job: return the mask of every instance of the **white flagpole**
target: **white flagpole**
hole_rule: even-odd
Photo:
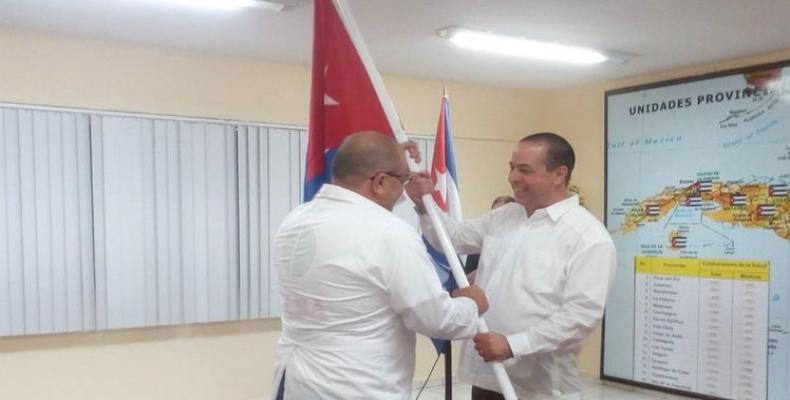
[[[333,4],[351,39],[370,78],[387,117],[390,126],[397,141],[402,144],[408,140],[401,126],[395,107],[387,93],[380,75],[375,67],[348,6],[345,0],[332,0]],[[438,207],[434,202],[430,194],[424,194],[422,199],[429,217],[439,238],[442,249],[448,261],[454,277],[459,288],[469,287],[469,283],[445,228],[439,216]],[[501,362],[493,362],[492,364],[496,378],[506,400],[518,400],[508,375]],[[480,317],[478,332],[485,333],[490,331],[484,319]],[[418,172],[420,167],[410,158],[406,157],[411,171]]]

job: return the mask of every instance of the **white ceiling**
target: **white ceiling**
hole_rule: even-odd
[[[375,62],[381,73],[434,80],[546,90],[621,78],[645,73],[786,49],[790,49],[790,0],[378,0],[349,0],[350,7]],[[0,0],[0,26],[72,36],[80,36],[176,48],[199,52],[258,58],[271,61],[310,64],[313,4],[311,0],[298,0],[297,6],[278,14],[253,8],[230,12],[200,9],[148,0]],[[474,53],[459,48],[434,34],[437,28],[453,25],[569,44],[637,54],[637,58],[624,65],[606,64],[576,66]]]

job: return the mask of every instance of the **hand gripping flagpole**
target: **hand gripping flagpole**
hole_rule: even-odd
[[[408,140],[401,127],[394,105],[385,90],[383,82],[374,65],[365,45],[355,21],[345,0],[332,0],[333,4],[351,39],[366,70],[383,108],[396,140],[401,144]],[[448,261],[454,278],[459,288],[469,287],[469,283],[445,228],[439,216],[438,209],[430,194],[423,194],[422,199],[428,215],[439,238],[442,249]],[[518,400],[508,375],[501,362],[493,362],[492,366],[503,395],[506,400]],[[478,328],[479,333],[486,333],[490,331],[484,319],[480,317]],[[407,157],[409,168],[412,172],[419,172],[419,167],[411,158]]]

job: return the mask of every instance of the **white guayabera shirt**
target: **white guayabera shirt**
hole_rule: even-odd
[[[576,371],[575,360],[583,339],[600,322],[609,288],[614,277],[616,254],[614,245],[604,226],[591,214],[579,204],[575,195],[543,209],[536,210],[528,219],[525,209],[518,203],[507,204],[479,218],[457,223],[445,218],[450,237],[459,253],[481,253],[475,281],[487,294],[490,308],[484,317],[491,331],[505,334],[515,357],[504,364],[519,397],[531,399],[581,399],[581,386]],[[473,341],[463,343],[459,373],[461,379],[476,386],[501,392],[490,364],[485,363],[475,350]],[[434,231],[424,216],[420,223],[429,240],[435,240]]]
[[[283,302],[282,335],[278,343],[275,388],[279,387],[281,372],[285,370],[284,399],[409,399],[411,392],[415,355],[415,331],[428,336],[447,338],[469,338],[476,332],[478,313],[476,304],[469,298],[451,299],[440,283],[423,244],[415,229],[385,209],[358,194],[335,185],[324,185],[314,200],[297,208],[287,216],[273,241],[274,265]]]

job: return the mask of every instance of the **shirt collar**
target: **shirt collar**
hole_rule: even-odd
[[[555,203],[545,208],[546,212],[553,222],[557,222],[564,214],[573,208],[579,205],[579,200],[578,195],[575,194],[565,199]]]
[[[339,186],[327,183],[324,183],[318,193],[316,194],[315,199],[320,199],[318,198],[326,199],[344,201],[356,204],[361,206],[374,207],[383,210],[385,209],[371,200],[355,192]]]

